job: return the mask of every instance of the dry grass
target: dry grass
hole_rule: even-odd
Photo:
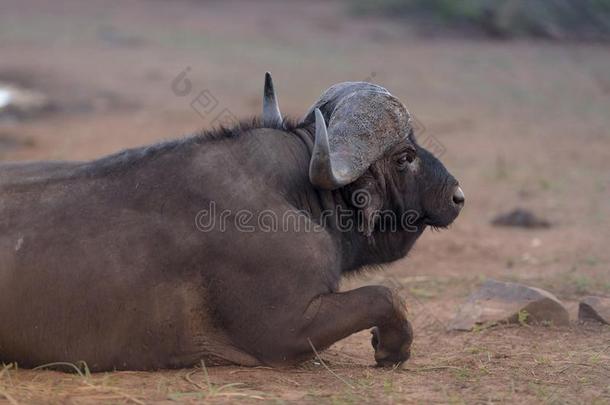
[[[65,403],[148,403],[174,401],[187,403],[200,402],[260,402],[300,400],[315,402],[350,403],[365,400],[380,403],[404,402],[481,403],[506,402],[559,403],[608,403],[610,398],[610,328],[596,325],[575,325],[567,328],[509,326],[493,328],[476,333],[454,334],[436,330],[417,337],[413,359],[399,369],[380,369],[371,366],[372,356],[367,333],[355,335],[300,367],[287,369],[225,367],[207,368],[203,365],[195,369],[154,372],[121,372],[84,375],[47,371],[18,370],[14,365],[5,365],[0,374],[0,393],[10,404],[46,402]]]

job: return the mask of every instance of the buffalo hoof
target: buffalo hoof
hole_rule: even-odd
[[[410,325],[407,323],[406,327],[401,332],[399,337],[394,333],[390,333],[395,336],[390,336],[386,333],[381,332],[379,328],[375,327],[371,331],[372,336],[371,343],[375,351],[375,360],[378,367],[394,367],[403,363],[409,359],[410,355],[410,349],[412,341],[412,334]],[[387,340],[395,342],[393,344],[385,343],[387,336]]]

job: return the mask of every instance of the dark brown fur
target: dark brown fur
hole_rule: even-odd
[[[388,365],[408,359],[412,335],[403,304],[387,289],[376,285],[338,294],[340,276],[365,266],[389,262],[404,256],[427,225],[446,226],[458,215],[449,202],[455,181],[436,159],[417,146],[412,137],[378,162],[357,182],[334,192],[321,192],[310,185],[307,172],[311,152],[301,136],[311,136],[311,128],[284,124],[265,129],[256,121],[187,138],[130,150],[89,162],[43,162],[0,165],[0,360],[30,367],[57,361],[74,362],[85,361],[92,370],[133,369],[139,370],[193,366],[203,358],[209,364],[292,364],[312,356],[311,344],[320,350],[357,331],[374,327],[375,358],[380,365]],[[267,209],[280,217],[287,212],[304,212],[311,223],[318,223],[325,208],[351,210],[352,215],[382,209],[420,212],[413,231],[380,232],[374,217],[369,233],[365,228],[342,232],[329,225],[318,231],[242,232],[229,216],[226,229],[201,232],[195,225],[197,214],[214,202],[219,210],[260,212]],[[416,148],[421,160],[418,172],[396,170],[394,159],[406,148]],[[351,195],[361,188],[372,194],[372,207],[353,207]]]

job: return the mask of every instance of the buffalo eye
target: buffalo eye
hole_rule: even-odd
[[[404,169],[407,165],[408,164],[413,162],[414,161],[416,157],[416,153],[415,149],[413,149],[409,148],[401,153],[397,156],[396,161],[397,166],[401,169]]]

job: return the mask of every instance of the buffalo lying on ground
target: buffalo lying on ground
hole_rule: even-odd
[[[128,150],[95,161],[0,164],[0,360],[30,367],[53,362],[86,362],[91,370],[176,368],[199,364],[284,365],[297,363],[355,332],[372,327],[375,361],[384,366],[404,362],[409,356],[413,333],[400,298],[384,286],[370,286],[338,293],[340,277],[368,266],[391,262],[404,257],[427,226],[446,227],[456,218],[465,201],[457,182],[434,156],[416,143],[409,114],[403,104],[382,87],[362,82],[347,82],[331,86],[296,125],[282,119],[271,80],[267,74],[262,120],[166,143]]]

